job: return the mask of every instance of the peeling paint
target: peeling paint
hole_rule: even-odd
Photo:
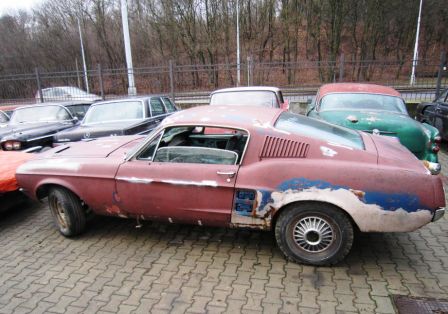
[[[333,157],[338,154],[336,151],[330,148],[323,146],[321,146],[320,149],[323,155],[329,157]]]
[[[418,197],[410,194],[391,194],[380,192],[355,190],[347,187],[333,185],[327,182],[310,180],[303,178],[296,179],[288,180],[279,185],[277,191],[268,191],[262,190],[256,191],[256,195],[252,210],[233,208],[231,220],[232,226],[239,227],[250,227],[264,229],[269,229],[271,225],[271,219],[279,209],[291,203],[305,201],[314,201],[332,204],[346,211],[353,219],[362,232],[405,232],[415,230],[430,222],[432,218],[432,211],[421,205]],[[237,195],[236,203],[242,203]]]
[[[117,205],[113,205],[109,207],[106,207],[106,212],[112,215],[117,216],[123,218],[128,218],[128,216],[124,213],[121,210]]]

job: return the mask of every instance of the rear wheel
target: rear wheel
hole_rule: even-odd
[[[350,250],[353,242],[353,227],[347,216],[340,210],[332,205],[321,203],[304,203],[302,204],[293,204],[284,209],[280,215],[275,226],[275,236],[279,247],[287,258],[298,263],[317,265],[333,265],[343,260]]]
[[[86,226],[86,216],[81,202],[79,198],[69,190],[62,188],[52,188],[49,193],[48,199],[49,207],[57,227],[61,234],[67,237],[75,236],[83,232]]]

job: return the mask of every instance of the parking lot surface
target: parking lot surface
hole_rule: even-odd
[[[47,205],[34,203],[0,217],[0,313],[185,313],[257,313],[261,312],[270,313],[395,313],[390,297],[394,294],[440,298],[448,297],[448,217],[412,233],[364,234],[357,238],[351,252],[345,261],[334,267],[315,267],[299,265],[286,261],[277,247],[271,233],[265,232],[154,223],[146,222],[139,228],[134,221],[115,218],[97,217],[90,222],[88,232],[74,239],[66,239],[54,228]],[[448,176],[448,156],[446,152],[440,152],[444,174]]]

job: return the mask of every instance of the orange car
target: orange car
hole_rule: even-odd
[[[19,190],[16,179],[15,174],[16,168],[34,156],[32,154],[17,152],[6,152],[0,151],[0,212],[5,211],[25,200],[26,198]]]

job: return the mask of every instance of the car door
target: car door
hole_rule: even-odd
[[[140,153],[120,166],[116,176],[117,191],[119,196],[120,208],[133,215],[143,216],[148,219],[187,223],[222,226],[227,226],[230,222],[235,183],[239,167],[236,163],[237,156],[233,164],[226,161],[226,156],[230,158],[236,153],[229,150],[206,147],[196,147],[186,146],[177,135],[170,134],[171,130],[166,129],[154,137]],[[206,157],[205,162],[198,162],[202,157],[205,151],[211,155]],[[189,150],[187,158],[183,158],[182,152]],[[216,153],[216,159],[211,162],[209,157]],[[204,139],[211,136],[203,132]],[[169,153],[177,158],[168,158]]]
[[[432,116],[430,119],[430,123],[438,129],[440,133],[444,133],[443,130],[447,130],[448,128],[448,103],[447,99],[448,95],[448,89],[446,89],[435,101],[434,111]]]

